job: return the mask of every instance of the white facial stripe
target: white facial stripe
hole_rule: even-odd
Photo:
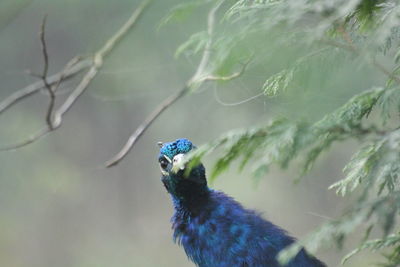
[[[170,163],[172,163],[172,161],[168,156],[164,155],[162,156]]]
[[[179,167],[179,169],[183,170],[184,168],[184,154],[179,154],[175,156],[174,155],[173,161],[173,165],[177,167]]]
[[[172,164],[173,164],[171,171],[175,173],[176,173],[180,170],[184,170],[185,166],[185,163],[184,154],[178,154],[174,156]]]

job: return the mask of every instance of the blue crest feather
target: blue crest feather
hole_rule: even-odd
[[[165,155],[171,159],[176,155],[182,153],[186,153],[190,151],[193,147],[193,146],[192,142],[187,139],[181,138],[182,139],[177,139],[176,141],[163,144],[163,145],[160,150],[160,155]]]

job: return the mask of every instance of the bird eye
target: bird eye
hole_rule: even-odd
[[[172,163],[171,159],[165,155],[159,159],[161,169],[165,170],[170,162],[171,163]]]
[[[161,159],[160,161],[160,165],[162,169],[166,169],[168,165],[168,161],[164,159]]]

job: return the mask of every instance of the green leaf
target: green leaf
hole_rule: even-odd
[[[384,91],[378,102],[381,109],[382,125],[386,125],[388,121],[393,115],[393,113],[397,115],[400,114],[400,89],[397,85],[395,87],[387,89]],[[390,79],[388,82],[388,87],[394,81]],[[398,68],[395,72],[399,72],[400,68]]]
[[[160,28],[173,21],[176,22],[181,22],[186,19],[189,18],[195,9],[210,1],[202,1],[196,0],[198,1],[188,1],[184,3],[179,4],[170,9],[166,16],[164,16],[159,24],[158,28]]]
[[[310,234],[304,239],[289,246],[283,250],[278,254],[278,258],[279,262],[283,265],[287,264],[299,251],[303,246],[311,253],[315,253],[317,249],[330,243],[334,240],[338,246],[343,241],[343,237],[347,236],[350,233],[366,220],[367,216],[367,210],[357,210],[359,211],[350,214],[340,220],[332,221],[324,224],[316,230]]]
[[[177,58],[183,53],[185,52],[191,54],[195,54],[202,50],[206,44],[208,39],[208,35],[206,31],[202,31],[192,35],[189,39],[178,47],[176,51],[175,56]]]
[[[386,237],[382,239],[369,240],[360,245],[360,246],[349,253],[342,259],[342,264],[343,264],[353,256],[363,250],[368,249],[375,251],[385,248],[394,246],[400,244],[400,235],[398,234],[393,234],[391,235]]]
[[[281,92],[285,91],[288,87],[293,78],[294,70],[295,69],[291,69],[287,70],[283,70],[276,74],[268,78],[264,83],[262,87],[262,91],[263,90],[265,95],[268,96],[272,97],[276,96]]]
[[[338,109],[332,113],[327,115],[321,120],[315,124],[315,127],[321,131],[334,130],[349,130],[352,128],[357,127],[361,124],[361,120],[369,115],[375,105],[380,97],[384,92],[384,88],[374,88],[361,93],[351,98],[348,102]]]
[[[380,155],[379,153],[384,145],[385,141],[378,141],[378,142],[370,144],[361,149],[358,153],[356,153],[350,161],[345,167],[345,171],[348,171],[346,178],[335,183],[330,186],[329,189],[333,189],[336,188],[336,193],[340,195],[345,196],[348,191],[354,191],[360,183],[370,175],[376,166],[376,162]]]

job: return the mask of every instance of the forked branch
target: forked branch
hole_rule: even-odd
[[[14,105],[25,99],[26,99],[37,93],[45,87],[44,81],[40,80],[25,87],[21,89],[16,91],[3,100],[0,104],[0,115],[9,109]],[[70,67],[66,68],[62,71],[59,72],[47,78],[48,85],[53,85],[59,83],[60,79],[64,81],[74,77],[89,67],[93,64],[93,59],[87,59],[83,60],[80,58],[74,58],[75,64],[70,65]],[[67,63],[66,67],[69,65]]]
[[[236,78],[242,74],[247,64],[238,72],[226,77],[219,77],[211,75],[207,72],[207,67],[209,63],[211,55],[211,48],[213,43],[213,39],[215,24],[216,13],[225,0],[219,0],[210,10],[208,14],[207,27],[207,31],[208,39],[203,51],[200,62],[193,75],[179,91],[162,101],[134,132],[130,136],[125,144],[119,152],[105,163],[106,168],[111,167],[116,165],[123,160],[132,149],[135,144],[138,140],[151,125],[164,111],[189,92],[194,86],[200,86],[204,81],[229,80]]]
[[[0,104],[0,113],[4,111],[16,103],[34,94],[39,91],[45,86],[50,96],[51,100],[46,117],[48,126],[37,134],[21,142],[1,148],[0,150],[10,150],[20,148],[30,144],[38,140],[44,136],[60,127],[65,113],[69,111],[73,105],[85,91],[100,69],[103,65],[104,58],[114,49],[119,42],[137,22],[140,16],[151,1],[152,0],[144,0],[132,14],[123,26],[98,50],[90,61],[83,61],[79,64],[75,64],[78,60],[74,59],[67,64],[64,70],[48,79],[47,77],[48,67],[48,58],[47,49],[44,37],[45,19],[43,21],[40,34],[42,46],[42,50],[44,57],[44,69],[41,82],[33,84],[16,92]],[[90,67],[89,71],[86,73],[77,86],[70,94],[65,101],[58,109],[54,110],[55,90],[64,79],[69,78],[79,73],[88,67]],[[51,85],[57,85],[54,87]]]
[[[40,33],[40,38],[42,49],[42,51],[44,62],[43,72],[42,73],[41,78],[49,95],[50,100],[46,115],[46,120],[49,130],[53,129],[52,115],[55,103],[55,89],[48,83],[47,78],[49,66],[49,59],[46,42],[45,39],[45,29],[47,17],[47,15],[45,15],[42,22]]]

